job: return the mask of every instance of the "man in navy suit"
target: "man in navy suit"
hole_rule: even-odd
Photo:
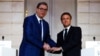
[[[44,50],[49,51],[50,49],[50,47],[56,46],[55,42],[50,38],[49,29],[49,25],[43,18],[46,14],[48,10],[48,6],[47,3],[43,2],[39,2],[41,3],[38,3],[36,10],[36,13],[33,15],[25,18],[23,26],[23,39],[21,45],[20,44],[19,56],[44,56]]]
[[[61,16],[61,21],[64,27],[64,29],[60,32],[57,34],[57,47],[53,47],[52,50],[52,52],[57,53],[61,53],[62,51],[62,55],[65,56],[81,56],[81,40],[82,36],[81,29],[80,27],[71,26],[71,22],[72,18],[71,14],[68,12],[64,12]]]

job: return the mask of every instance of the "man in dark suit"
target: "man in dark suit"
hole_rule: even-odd
[[[33,15],[25,18],[23,26],[23,39],[21,45],[20,44],[19,56],[44,56],[44,50],[48,51],[50,48],[50,47],[55,46],[56,46],[55,42],[50,38],[49,29],[49,24],[42,18],[46,15],[48,8],[48,7],[47,3],[43,2],[39,2],[41,3],[38,3],[36,10],[36,13]]]
[[[71,22],[72,18],[71,14],[67,12],[64,12],[61,16],[61,21],[64,27],[64,29],[60,32],[57,34],[57,47],[53,47],[52,50],[54,53],[60,53],[62,51],[63,56],[81,56],[81,40],[82,36],[81,29],[82,28],[78,27],[71,26]]]

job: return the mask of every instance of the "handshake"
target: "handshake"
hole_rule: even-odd
[[[54,52],[63,50],[62,49],[62,47],[50,47],[50,45],[46,43],[44,43],[43,48],[45,51],[53,53]]]

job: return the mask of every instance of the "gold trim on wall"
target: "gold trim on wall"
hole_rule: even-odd
[[[25,12],[25,16],[28,16],[28,10],[26,8]]]

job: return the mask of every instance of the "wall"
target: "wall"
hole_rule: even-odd
[[[81,26],[83,33],[82,31],[83,35],[83,39],[82,37],[83,45],[83,49],[85,46],[85,41],[93,41],[93,37],[95,36],[96,37],[96,41],[100,41],[100,0],[77,0],[77,18],[78,16],[77,20],[77,24],[80,26]]]
[[[18,49],[19,46],[22,38],[22,25],[24,18],[24,0],[0,0],[0,41],[2,38],[2,36],[5,36],[5,40],[11,40],[12,42],[12,47]]]

